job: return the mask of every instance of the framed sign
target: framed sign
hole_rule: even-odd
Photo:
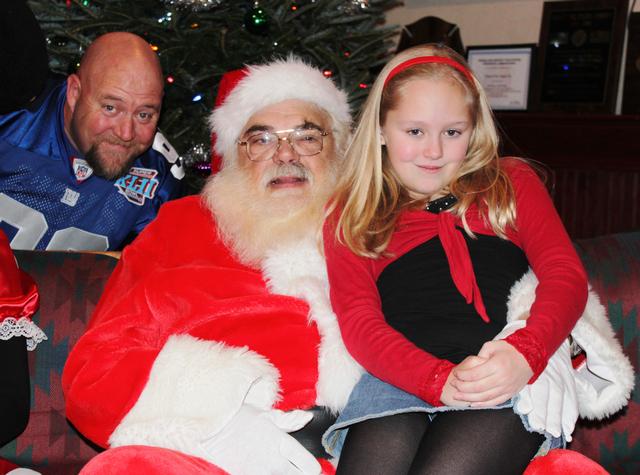
[[[467,48],[467,60],[471,68],[485,90],[491,107],[495,110],[528,110],[531,70],[534,61],[535,45],[528,44],[520,45],[472,46]]]
[[[534,109],[544,111],[578,111],[608,113],[615,113],[615,107],[628,6],[628,0],[581,0],[572,1],[544,2],[543,13],[539,44],[539,61],[535,78],[532,100]]]

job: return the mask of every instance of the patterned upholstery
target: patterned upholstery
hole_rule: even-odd
[[[25,431],[17,440],[0,449],[0,456],[24,466],[36,469],[46,475],[66,475],[77,473],[80,467],[97,453],[94,447],[78,435],[64,418],[64,406],[60,383],[62,370],[69,350],[80,336],[109,276],[117,261],[113,258],[99,254],[17,251],[16,255],[22,268],[31,274],[38,284],[41,294],[41,307],[34,319],[49,337],[30,356],[32,379],[32,409],[30,423]],[[576,246],[585,264],[594,288],[607,308],[615,331],[636,370],[636,389],[629,407],[606,422],[579,422],[570,448],[578,451],[597,461],[612,474],[640,474],[640,399],[637,370],[640,366],[640,324],[638,314],[640,310],[640,232],[635,232],[576,241]]]
[[[576,246],[588,272],[591,284],[608,311],[610,320],[618,338],[635,369],[636,381],[630,404],[624,410],[605,421],[599,422],[580,421],[574,434],[574,439],[569,448],[580,452],[597,461],[612,474],[621,475],[634,475],[640,473],[640,396],[639,390],[640,346],[640,231],[631,233],[617,234],[575,241]]]
[[[117,261],[109,256],[85,253],[15,251],[20,267],[32,276],[38,285],[41,296],[41,307],[33,319],[46,334],[48,338],[29,354],[31,375],[31,411],[30,420],[26,430],[20,437],[0,450],[0,456],[26,467],[34,468],[46,475],[69,475],[78,472],[85,462],[96,454],[96,450],[79,436],[65,419],[61,380],[62,371],[68,353],[82,333],[88,320]]]

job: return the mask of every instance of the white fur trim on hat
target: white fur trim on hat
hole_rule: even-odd
[[[333,127],[340,127],[350,123],[351,119],[346,94],[335,86],[331,79],[326,78],[321,71],[294,57],[290,57],[285,60],[278,60],[268,64],[247,66],[248,74],[242,78],[229,94],[223,104],[215,109],[209,117],[209,123],[216,136],[215,151],[223,157],[236,156],[230,153],[250,117],[263,108],[286,100],[297,99],[312,103],[327,111],[334,121]]]

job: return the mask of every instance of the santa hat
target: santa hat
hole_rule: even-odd
[[[214,111],[223,104],[227,97],[241,79],[247,75],[248,71],[246,68],[226,72],[222,77],[218,87],[218,91],[214,106]],[[211,173],[213,174],[219,171],[222,166],[222,156],[216,152],[215,146],[217,141],[217,136],[215,132],[211,132]]]
[[[350,124],[351,118],[346,94],[336,87],[334,83],[323,75],[321,71],[293,56],[283,60],[279,60],[263,65],[254,65],[225,74],[221,81],[215,108],[209,118],[209,124],[214,135],[212,172],[219,168],[216,155],[224,157],[223,163],[227,164],[237,157],[236,143],[249,118],[258,111],[270,105],[290,99],[298,99],[312,103],[323,109],[331,116],[334,130],[341,130]]]

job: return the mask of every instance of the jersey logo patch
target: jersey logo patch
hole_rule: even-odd
[[[60,201],[61,202],[69,206],[74,207],[77,203],[80,194],[77,192],[68,188],[66,188],[64,193]]]
[[[87,179],[92,175],[93,171],[86,160],[74,157],[73,156],[72,165],[74,174],[77,180],[81,182]]]
[[[138,167],[132,167],[126,175],[118,179],[114,184],[122,195],[130,202],[136,205],[140,206],[144,205],[146,199],[152,200],[160,183],[155,178],[158,174],[157,170]]]

